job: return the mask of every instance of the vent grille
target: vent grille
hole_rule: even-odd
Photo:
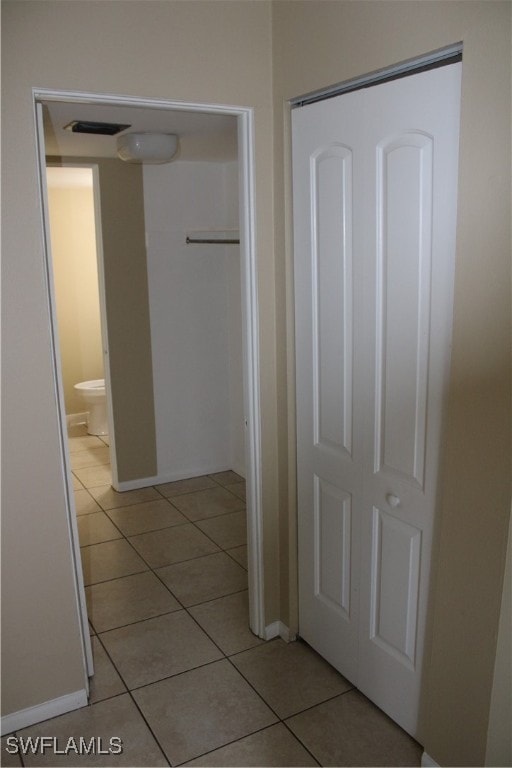
[[[126,129],[131,127],[131,125],[86,121],[72,121],[63,128],[76,133],[81,133],[112,136],[117,134]]]

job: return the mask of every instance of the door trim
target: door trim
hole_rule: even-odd
[[[72,480],[69,451],[67,445],[67,424],[64,401],[60,346],[59,342],[54,281],[49,219],[49,208],[47,188],[45,176],[44,129],[41,103],[34,102],[39,191],[44,255],[44,271],[48,303],[48,316],[52,361],[54,376],[53,382],[58,415],[58,429],[62,476],[64,484],[69,536],[73,566],[73,584],[80,624],[85,676],[85,686],[87,695],[89,691],[88,678],[94,674],[94,668],[85,594],[83,573],[78,534],[78,529]]]
[[[250,107],[142,98],[121,95],[34,88],[32,94],[36,119],[36,130],[38,147],[39,197],[43,215],[41,220],[49,309],[49,328],[52,341],[52,359],[58,411],[62,469],[66,485],[68,521],[75,567],[75,580],[78,589],[77,602],[82,615],[82,631],[86,648],[89,634],[84,600],[81,608],[79,595],[83,590],[83,577],[81,572],[79,544],[74,515],[70,474],[67,470],[65,439],[66,420],[58,359],[58,340],[55,322],[55,306],[52,285],[52,270],[44,175],[44,134],[37,120],[37,108],[42,102],[55,101],[180,111],[193,111],[237,116],[238,126],[239,200],[242,312],[244,347],[244,396],[246,420],[247,520],[249,609],[249,624],[252,632],[261,638],[265,637],[261,447],[261,424],[257,260],[255,224],[254,113]]]

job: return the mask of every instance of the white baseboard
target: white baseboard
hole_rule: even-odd
[[[435,761],[424,751],[422,754],[421,763],[422,768],[440,768],[437,762]]]
[[[88,416],[88,412],[81,413],[71,414],[66,415],[66,424],[68,429],[71,427],[80,425],[87,424]]]
[[[265,636],[265,640],[271,640],[277,637],[281,637],[285,642],[290,642],[296,640],[296,635],[292,635],[289,629],[283,622],[279,621],[275,621],[265,627],[264,634]]]
[[[26,709],[18,711],[1,717],[1,736],[5,735],[29,726],[69,712],[85,706],[88,704],[87,690],[83,689]]]
[[[156,476],[136,479],[127,481],[118,482],[114,489],[119,492],[134,490],[141,488],[173,482],[199,476],[214,474],[232,469],[232,467],[223,465],[212,465],[209,467],[202,467],[184,472],[172,472],[165,474],[160,474]]]

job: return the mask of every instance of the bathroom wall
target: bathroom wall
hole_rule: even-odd
[[[237,163],[177,162],[166,165],[143,167],[145,216],[147,238],[148,284],[151,325],[158,475],[161,480],[170,480],[232,468],[244,475],[244,459],[242,389],[240,250],[238,246],[186,244],[186,235],[194,230],[233,229],[238,227]]]
[[[91,169],[80,169],[77,182],[87,186],[70,185],[63,177],[63,172],[67,175],[67,169],[51,168],[48,177],[48,196],[57,317],[66,415],[82,413],[85,409],[83,401],[74,388],[75,383],[104,377],[101,333],[92,175]]]

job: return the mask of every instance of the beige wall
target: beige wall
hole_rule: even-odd
[[[152,2],[149,14],[147,2],[49,2],[2,2],[2,79],[3,113],[2,138],[6,149],[3,160],[4,195],[3,256],[3,398],[3,426],[9,436],[9,452],[3,452],[3,619],[3,712],[7,714],[81,688],[83,679],[60,459],[42,245],[32,94],[32,87],[100,92],[254,107],[258,265],[262,375],[262,433],[265,533],[265,570],[268,623],[278,618],[276,521],[277,517],[275,337],[272,184],[271,21],[268,2]],[[34,381],[38,388],[38,398],[33,397]]]
[[[122,482],[157,476],[156,439],[151,340],[144,213],[142,166],[103,158],[95,160],[99,167],[99,180],[101,207],[101,221],[110,378],[118,481]]]
[[[83,400],[73,387],[77,383],[88,380],[103,378],[103,361],[99,299],[93,188],[76,187],[48,186],[49,216],[52,247],[52,253],[63,388],[66,414],[77,414],[87,410]]]
[[[485,765],[492,766],[512,766],[512,760],[512,524],[509,529],[506,564],[505,569],[497,645],[488,733]]]
[[[295,2],[287,0],[273,3],[275,114],[276,285],[277,307],[288,307],[278,312],[278,329],[288,322],[288,351],[292,343],[290,288],[292,282],[288,127],[287,99],[458,42],[464,42],[460,158],[460,177],[452,371],[439,520],[437,580],[433,590],[431,632],[431,664],[425,670],[424,744],[427,752],[441,765],[482,765],[484,760],[510,498],[510,58],[510,2]],[[287,595],[286,576],[290,579],[292,601],[286,612],[283,604],[283,621],[296,619],[294,559],[295,507],[291,496],[289,518],[281,521],[283,560],[289,550],[291,567],[282,573],[282,594]],[[281,461],[288,445],[290,474],[294,475],[293,432],[283,416],[293,403],[293,381],[286,392],[284,372],[279,378],[280,448]],[[284,367],[286,340],[278,333],[278,358]]]

